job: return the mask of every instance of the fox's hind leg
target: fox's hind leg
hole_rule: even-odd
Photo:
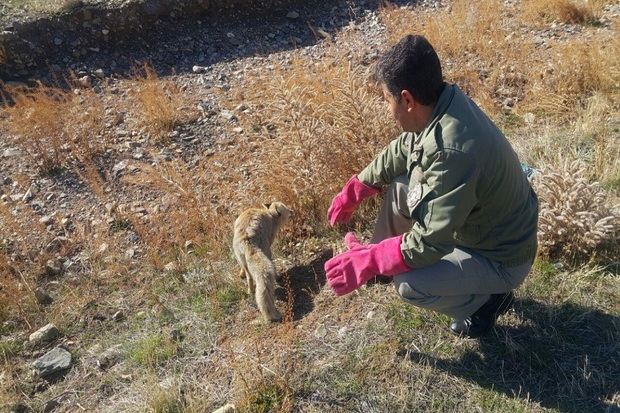
[[[282,319],[282,314],[277,309],[275,305],[275,269],[271,263],[266,272],[262,274],[262,277],[257,278],[256,283],[256,292],[255,297],[258,307],[266,321],[277,321]]]
[[[235,256],[241,268],[239,274],[240,278],[246,278],[247,283],[248,287],[248,294],[253,295],[255,290],[254,282],[248,268],[248,266],[245,253],[242,248],[243,248],[239,243],[235,242],[233,244],[233,248]]]
[[[246,278],[248,286],[248,294],[253,295],[255,291],[255,284],[252,275],[246,269]]]

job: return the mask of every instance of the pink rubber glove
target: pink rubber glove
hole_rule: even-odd
[[[327,218],[332,227],[337,222],[347,223],[350,219],[355,209],[363,200],[380,192],[380,189],[372,187],[361,182],[354,174],[347,182],[341,192],[335,196],[327,213]]]
[[[353,291],[376,275],[382,275],[391,276],[408,271],[410,267],[404,263],[401,253],[400,246],[402,239],[402,235],[384,240],[378,244],[361,245],[353,233],[349,232],[345,237],[345,242],[350,250],[334,257],[327,261],[324,266],[326,272],[327,282],[337,295],[344,295]]]

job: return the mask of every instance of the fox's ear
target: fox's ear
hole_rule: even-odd
[[[263,205],[266,209],[270,209],[271,205],[271,203],[264,203]]]

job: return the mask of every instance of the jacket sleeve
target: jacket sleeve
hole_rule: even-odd
[[[457,150],[444,149],[435,153],[429,158],[424,173],[425,182],[416,185],[422,185],[421,198],[413,205],[409,205],[414,224],[411,230],[404,234],[401,246],[401,250],[405,263],[414,268],[418,268],[430,265],[436,262],[454,250],[455,244],[454,235],[456,230],[464,225],[468,216],[477,204],[476,184],[479,171],[473,158]]]
[[[407,160],[410,142],[413,138],[411,133],[402,133],[400,136],[391,141],[389,145],[381,151],[371,163],[358,174],[358,179],[365,184],[378,188],[391,182],[397,176],[407,172]]]

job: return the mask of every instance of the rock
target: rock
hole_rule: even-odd
[[[29,341],[32,343],[48,342],[52,341],[58,337],[59,333],[58,329],[54,324],[50,323],[36,331],[29,336]]]
[[[62,263],[57,259],[51,259],[47,261],[45,269],[45,273],[49,276],[58,276],[62,274],[63,268]]]
[[[102,69],[98,69],[93,72],[93,73],[96,77],[100,79],[104,79],[105,77],[105,71]]]
[[[3,157],[12,157],[19,156],[23,153],[22,152],[20,149],[16,148],[8,148],[10,149],[5,149],[3,152]]]
[[[109,348],[99,355],[96,362],[98,367],[104,370],[108,369],[112,367],[119,362],[122,358],[122,353],[120,345],[116,345]]]
[[[232,120],[236,118],[236,117],[233,113],[229,111],[224,110],[220,113],[223,118],[227,120]]]
[[[534,124],[536,119],[536,117],[534,113],[528,112],[523,117],[525,123],[530,124]]]
[[[34,368],[36,374],[41,377],[48,377],[56,373],[66,370],[71,366],[72,360],[71,353],[61,347],[57,347],[52,350],[32,363],[32,367]]]
[[[297,12],[295,11],[291,11],[287,13],[286,17],[290,19],[298,19],[300,16],[301,15]]]
[[[234,413],[237,411],[235,405],[231,404],[227,404],[223,406],[214,411],[213,413]]]
[[[168,272],[171,272],[176,270],[177,268],[177,263],[174,261],[172,261],[164,265],[164,270]]]
[[[315,337],[318,338],[325,338],[327,334],[327,330],[324,324],[320,324],[316,329],[314,333]]]
[[[37,287],[34,291],[35,297],[36,299],[39,304],[44,305],[50,304],[54,301],[53,300],[47,291],[40,287]]]
[[[112,171],[116,176],[120,175],[127,167],[128,166],[128,162],[127,160],[124,160],[120,161],[113,166]]]
[[[53,217],[49,215],[47,215],[40,218],[39,221],[41,224],[46,226],[52,223],[53,221]]]
[[[92,87],[93,83],[92,79],[90,76],[86,75],[79,78],[78,80],[81,86],[85,87],[83,88],[88,88]]]

